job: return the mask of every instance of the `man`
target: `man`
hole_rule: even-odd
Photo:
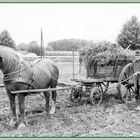
[[[140,76],[140,51],[138,50],[136,50],[135,53],[135,58],[133,62],[134,74],[134,85],[136,96],[136,100],[138,98],[139,94],[139,90]]]

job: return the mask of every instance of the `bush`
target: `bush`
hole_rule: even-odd
[[[46,46],[45,49],[47,51],[54,51],[54,49],[50,46]]]
[[[20,43],[17,47],[17,50],[20,51],[28,51],[29,45],[24,43]]]
[[[36,41],[32,41],[29,45],[28,52],[38,54],[36,55],[41,55],[41,48],[37,43]]]

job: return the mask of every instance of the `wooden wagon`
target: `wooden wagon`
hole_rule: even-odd
[[[120,96],[124,102],[130,101],[134,99],[136,97],[136,93],[134,87],[134,75],[133,77],[134,72],[134,68],[133,63],[134,57],[132,56],[118,55],[120,56],[114,56],[106,63],[99,63],[94,61],[92,62],[87,70],[88,76],[88,78],[84,79],[74,79],[77,83],[78,81],[78,85],[72,88],[70,96],[72,102],[78,102],[80,101],[82,96],[85,96],[90,97],[90,101],[93,105],[97,103],[100,104],[101,100],[102,102],[103,95],[105,95],[110,83],[118,83],[117,85],[117,89]],[[139,60],[136,64],[139,65],[140,65],[140,64]],[[136,70],[139,71],[140,71],[140,69]]]

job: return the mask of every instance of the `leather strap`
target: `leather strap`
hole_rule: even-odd
[[[32,81],[33,80],[29,80],[21,77],[16,79],[15,79],[10,82],[13,83],[22,83],[30,86],[34,88],[35,90],[35,86]]]

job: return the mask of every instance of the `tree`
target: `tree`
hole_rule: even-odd
[[[89,44],[89,41],[77,39],[62,39],[64,40],[59,40],[51,42],[48,43],[48,46],[51,46],[54,50],[55,51],[72,51],[72,50],[76,51],[82,48],[86,48]]]
[[[136,46],[134,45],[139,44],[140,44],[140,23],[137,18],[136,16],[132,16],[130,20],[129,20],[124,24],[120,34],[118,35],[117,40],[118,44],[124,48],[126,48],[130,45]],[[133,47],[132,49],[134,49]]]
[[[38,55],[41,55],[41,48],[37,43],[36,41],[32,41],[29,45],[28,52],[34,53]]]
[[[1,32],[0,37],[0,45],[1,45],[9,47],[16,49],[16,47],[14,46],[16,46],[14,41],[11,37],[9,32],[6,30],[5,30]]]

